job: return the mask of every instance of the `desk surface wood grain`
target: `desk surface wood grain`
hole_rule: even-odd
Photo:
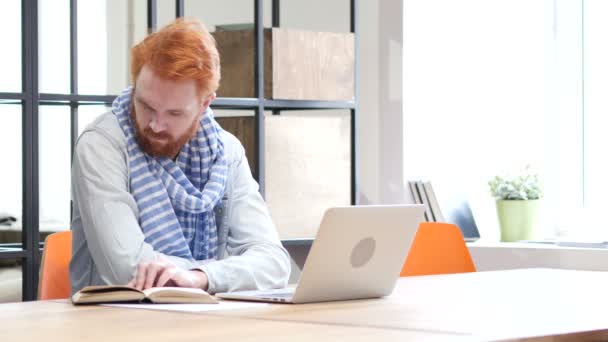
[[[386,329],[328,324],[318,324],[265,319],[224,317],[178,312],[143,310],[96,306],[74,306],[64,301],[42,301],[28,303],[0,304],[0,323],[3,341],[45,341],[49,342],[84,341],[250,341],[323,341],[327,340],[344,341],[368,341],[373,340],[392,341],[435,340],[467,340],[467,336],[441,334],[428,331],[413,331],[401,329]]]
[[[379,299],[298,305],[274,305],[268,308],[218,312],[213,314],[237,317],[254,317],[314,323],[327,322],[360,326],[407,329],[477,336],[484,340],[522,338],[565,335],[563,337],[601,336],[608,341],[608,320],[605,311],[608,306],[608,272],[600,272],[548,269],[522,269],[515,270],[401,278],[391,296]]]
[[[541,341],[608,340],[608,320],[604,312],[608,302],[608,273],[598,272],[543,269],[518,270],[401,278],[392,296],[380,299],[295,305],[278,304],[257,308],[195,313],[167,312],[96,306],[75,307],[64,301],[55,301],[0,304],[0,319],[3,337],[10,341],[42,339],[50,341],[129,339],[145,338],[152,341],[163,340],[195,340],[220,338],[224,341],[241,340],[345,340],[352,341],[377,339],[406,341],[411,340],[537,340]]]

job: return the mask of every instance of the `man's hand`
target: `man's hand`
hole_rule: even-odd
[[[208,288],[208,280],[207,276],[204,272],[197,270],[184,270],[165,260],[158,260],[150,262],[143,262],[139,264],[137,274],[127,285],[142,290],[153,287],[172,286],[198,288],[205,290]]]

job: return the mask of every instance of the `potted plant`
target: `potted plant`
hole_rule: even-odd
[[[533,239],[540,220],[540,213],[542,193],[538,174],[531,172],[529,165],[520,175],[514,176],[497,176],[489,181],[490,191],[492,195],[496,200],[496,205],[501,234],[501,241],[516,241]]]

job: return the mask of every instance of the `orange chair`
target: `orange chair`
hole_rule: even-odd
[[[63,232],[53,233],[46,238],[41,262],[38,292],[38,300],[70,298],[69,262],[71,258],[72,244],[72,231],[65,231]]]
[[[401,276],[409,276],[471,272],[475,272],[476,269],[467,247],[460,229],[455,224],[428,222],[420,224],[406,260],[401,272]]]

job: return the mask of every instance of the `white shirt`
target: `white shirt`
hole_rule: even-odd
[[[127,141],[114,114],[107,113],[102,115],[86,128],[77,141],[72,168],[73,235],[70,277],[72,294],[87,285],[113,284],[126,284],[135,276],[138,264],[164,256],[182,269],[201,269],[209,276],[209,293],[244,290],[278,288],[286,286],[290,270],[290,261],[288,253],[282,246],[266,205],[258,191],[258,185],[253,178],[241,144],[234,136],[226,132],[222,135],[228,166],[228,175],[224,200],[214,209],[218,228],[218,243],[217,260],[203,260],[193,261],[156,252],[151,245],[144,241],[144,235],[138,223],[138,210],[135,200],[129,191],[129,170]]]

